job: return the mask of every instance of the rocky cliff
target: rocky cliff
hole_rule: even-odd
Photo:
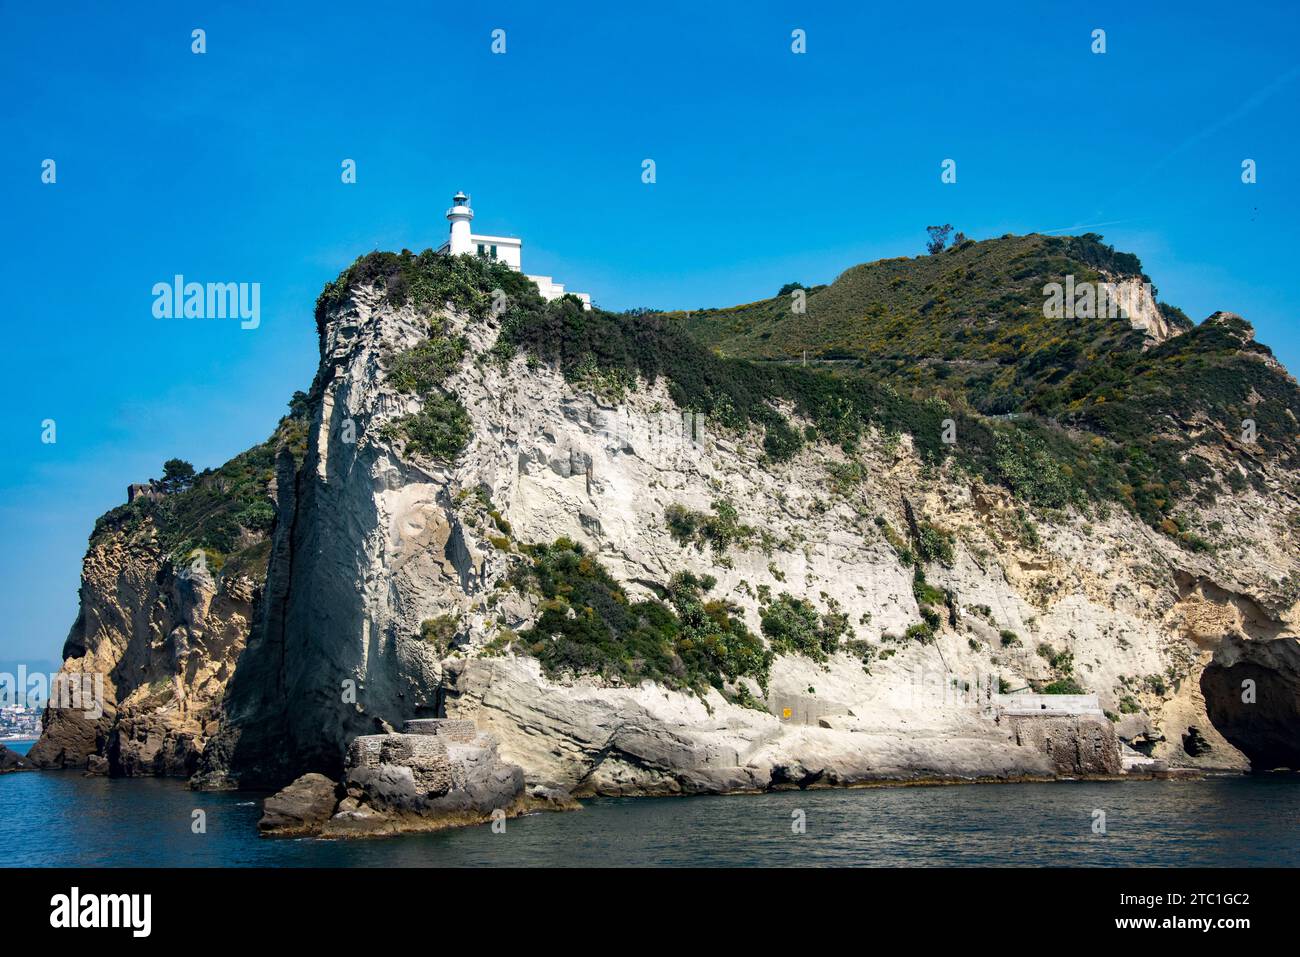
[[[1197,374],[1211,353],[1223,368],[1263,368],[1220,407],[1184,409],[1174,455],[1105,430],[1092,403],[1051,419],[1062,397],[1044,397],[1025,422],[997,420],[957,396],[916,395],[874,370],[802,369],[717,356],[668,318],[584,313],[572,302],[543,305],[527,282],[497,266],[423,256],[366,257],[326,290],[317,309],[322,365],[263,479],[274,516],[257,540],[264,577],[181,580],[149,527],[92,542],[65,668],[111,674],[111,708],[96,722],[54,716],[33,760],[78,766],[98,754],[118,773],[191,773],[205,786],[280,786],[308,771],[342,779],[350,743],[427,717],[473,720],[532,784],[582,795],[696,793],[897,780],[1046,776],[1069,771],[996,702],[1019,689],[1096,694],[1120,739],[1168,763],[1209,769],[1295,764],[1300,499],[1286,446],[1295,444],[1295,383],[1263,362],[1236,317],[1197,327],[1122,322],[1112,344],[1153,377]],[[1221,426],[1243,408],[1274,433],[1251,445]],[[1246,677],[1259,710],[1240,700]]]
[[[224,694],[261,607],[269,541],[260,503],[274,491],[274,477],[267,467],[276,448],[287,450],[301,430],[297,420],[286,419],[270,440],[166,498],[138,498],[99,519],[83,564],[79,613],[63,649],[64,664],[59,679],[70,689],[61,697],[56,688],[44,718],[44,732],[28,757],[40,767],[81,768],[108,774],[188,776],[197,771],[208,740],[219,727]]]

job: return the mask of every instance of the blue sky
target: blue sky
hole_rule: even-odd
[[[1118,247],[1138,254],[1165,298],[1198,320],[1220,307],[1244,314],[1292,371],[1300,366],[1300,341],[1291,307],[1300,188],[1297,182],[1300,17],[1289,5],[1059,4],[1039,2],[984,7],[970,4],[684,4],[121,4],[5,5],[0,41],[0,204],[7,363],[1,380],[5,460],[0,472],[0,658],[55,659],[76,612],[80,562],[93,521],[173,454],[210,467],[268,436],[293,390],[307,387],[317,362],[312,307],[321,286],[364,251],[437,246],[447,233],[443,212],[456,188],[473,192],[477,230],[522,235],[526,270],[554,275],[608,308],[721,306],[769,296],[787,281],[827,282],[854,263],[922,251],[925,225],[949,221],[975,238],[1034,231],[1098,231]],[[261,283],[262,325],[153,319],[151,287],[180,273],[192,280]],[[1242,159],[1257,160],[1258,183],[1240,183]],[[957,160],[957,184],[940,184],[943,159]],[[191,53],[191,29],[206,29],[207,53]],[[807,54],[790,52],[792,29],[807,31]],[[1106,29],[1107,53],[1090,52],[1092,29]],[[341,183],[340,163],[356,160],[358,183]],[[42,420],[57,421],[57,443],[40,442]],[[57,161],[57,183],[41,183],[41,162]],[[506,30],[506,54],[490,52],[493,29]],[[656,161],[657,183],[641,183],[643,159]]]

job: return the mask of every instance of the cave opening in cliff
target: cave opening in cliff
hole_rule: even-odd
[[[1294,733],[1300,719],[1300,670],[1290,665],[1300,664],[1299,644],[1295,639],[1284,638],[1269,642],[1249,642],[1245,646],[1288,646],[1267,648],[1268,653],[1234,656],[1228,661],[1215,660],[1204,669],[1200,683],[1210,721],[1223,737],[1246,756],[1255,772],[1282,769],[1300,770],[1300,740]],[[1187,742],[1194,748],[1199,746],[1200,738],[1198,734],[1195,742]]]

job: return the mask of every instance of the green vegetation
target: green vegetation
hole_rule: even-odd
[[[828,463],[827,470],[832,480],[832,487],[837,494],[846,495],[864,480],[866,472],[864,466],[859,462],[852,459],[842,463],[834,462]]]
[[[1002,647],[1012,647],[1021,645],[1021,640],[1014,631],[1004,629],[999,632]]]
[[[871,419],[896,432],[913,425],[918,435],[933,437],[920,442],[936,455],[942,455],[939,410],[904,399],[889,389],[859,382],[850,384],[812,369],[763,365],[721,357],[697,344],[679,325],[656,316],[634,316],[582,310],[580,306],[563,302],[515,310],[503,319],[502,336],[514,346],[558,366],[569,380],[579,385],[590,379],[593,367],[619,376],[619,382],[630,383],[639,375],[652,382],[665,377],[671,398],[684,409],[705,413],[722,428],[741,429],[751,426],[762,429],[764,450],[771,461],[787,461],[801,450],[807,439],[780,410],[782,403],[791,403],[798,414],[812,421],[817,437],[852,449]]]
[[[457,633],[459,625],[457,618],[453,615],[443,614],[422,622],[420,632],[421,639],[432,646],[440,656],[445,656],[448,652]]]
[[[1040,693],[1047,694],[1065,694],[1072,695],[1087,694],[1086,690],[1073,677],[1067,676],[1053,681],[1043,686]]]
[[[898,533],[886,519],[881,516],[876,516],[874,522],[903,565],[908,567],[916,562],[916,557],[907,541]]]
[[[1039,656],[1045,659],[1057,675],[1051,682],[1030,682],[1039,693],[1050,694],[1085,694],[1086,690],[1077,680],[1074,675],[1074,657],[1071,651],[1058,651],[1044,641],[1037,646],[1036,651]]]
[[[932,643],[935,639],[936,635],[934,627],[927,622],[920,622],[910,626],[905,630],[904,638],[908,640],[912,640],[922,644],[927,644]]]
[[[1143,679],[1143,683],[1147,690],[1153,694],[1162,697],[1168,693],[1169,689],[1167,684],[1164,678],[1158,674],[1152,674],[1147,676]]]
[[[1133,338],[1126,324],[1111,320],[1045,319],[1042,287],[1072,273],[1077,283],[1099,281],[1103,270],[1119,278],[1142,277],[1139,260],[1103,245],[1098,235],[1078,237],[1012,236],[952,248],[939,255],[885,260],[849,268],[833,284],[808,290],[806,315],[793,314],[786,296],[734,307],[664,314],[683,323],[694,335],[728,355],[762,360],[797,360],[806,348],[810,358],[859,361],[878,378],[945,391],[957,384],[982,387],[981,412],[996,413],[1019,411],[1038,383],[1052,378],[1051,366],[1082,358],[1079,338],[1112,347]],[[1017,360],[1032,358],[1037,364],[1026,375],[1017,375]]]
[[[914,569],[913,580],[913,593],[919,605],[941,606],[945,604],[947,597],[945,592],[929,584],[926,579],[923,571],[919,565]]]
[[[731,603],[706,597],[717,581],[683,572],[673,577],[660,599],[632,601],[604,568],[579,545],[563,537],[551,545],[524,545],[519,548],[527,560],[513,567],[509,577],[511,586],[540,599],[537,625],[502,643],[519,653],[538,657],[548,675],[594,674],[632,684],[649,679],[673,688],[703,694],[709,686],[720,690],[747,677],[765,691],[772,659],[779,654],[800,654],[822,663],[841,649],[858,655],[866,668],[874,652],[868,643],[855,641],[846,616],[830,598],[827,612],[821,613],[809,602],[784,593],[763,605],[759,614],[768,644],[747,629]],[[729,692],[736,704],[760,707],[740,683]]]
[[[532,307],[543,304],[535,285],[523,275],[512,270],[502,262],[474,256],[442,256],[429,249],[417,255],[406,249],[400,253],[374,252],[360,257],[335,280],[327,285],[317,299],[315,314],[318,334],[323,336],[327,317],[331,311],[344,305],[355,288],[372,285],[382,293],[387,304],[394,307],[412,306],[427,311],[438,310],[450,304],[476,318],[485,318],[493,304],[493,290],[501,290],[510,302]]]
[[[383,426],[379,433],[386,439],[404,441],[408,451],[443,462],[450,462],[462,453],[472,437],[472,423],[467,410],[455,397],[434,394],[426,398],[423,406],[417,413],[401,417]]]
[[[926,580],[922,565],[918,563],[914,566],[913,581],[913,593],[918,605],[923,621],[909,627],[904,636],[925,644],[933,641],[941,627],[942,617],[939,608],[947,608],[951,599],[946,592],[929,584]]]
[[[760,609],[761,629],[776,654],[798,654],[823,663],[840,649],[841,638],[850,631],[847,616],[835,608],[823,615],[807,600],[794,597],[787,593],[781,593],[777,598]]]
[[[424,341],[412,348],[390,358],[387,363],[388,381],[400,392],[422,395],[432,392],[458,367],[465,353],[466,342],[463,336],[447,337],[440,324],[431,328],[431,334]]]
[[[724,555],[732,544],[737,544],[744,548],[753,538],[756,532],[749,526],[739,523],[737,510],[727,500],[719,499],[712,503],[712,514],[690,510],[678,504],[671,504],[665,511],[665,517],[670,534],[682,545],[694,545],[701,550],[708,543],[715,555]]]
[[[1043,642],[1038,645],[1036,650],[1038,655],[1046,660],[1052,669],[1064,675],[1070,675],[1073,671],[1073,653],[1066,651],[1058,651],[1050,644]]]
[[[177,457],[166,461],[163,466],[163,475],[157,484],[165,494],[169,494],[184,491],[192,485],[196,474],[192,464]]]
[[[628,370],[616,368],[605,369],[598,364],[594,356],[588,355],[582,358],[577,365],[568,371],[567,379],[574,387],[591,393],[608,401],[617,402],[622,400],[635,383],[634,377]]]
[[[702,693],[710,686],[721,689],[725,683],[748,676],[765,689],[772,655],[759,637],[748,630],[728,602],[705,598],[716,582],[684,573],[674,576],[662,601],[653,599],[633,602],[606,570],[577,543],[561,538],[551,545],[522,546],[530,560],[513,568],[510,581],[516,588],[541,597],[540,615],[535,626],[520,634],[514,644],[515,651],[537,657],[548,674],[595,674],[633,684],[648,679],[672,688]]]
[[[423,402],[420,411],[386,423],[379,432],[385,439],[403,441],[407,452],[422,455],[441,462],[451,462],[462,453],[472,437],[472,423],[468,412],[458,398],[442,384],[459,367],[467,348],[464,336],[449,336],[443,320],[438,316],[430,320],[428,336],[415,346],[395,355],[389,354],[384,361],[389,382],[400,392],[418,395]],[[432,288],[443,288],[435,283],[429,283]],[[441,261],[448,257],[435,257]]]
[[[1018,434],[1004,432],[997,435],[995,441],[995,465],[1003,480],[1022,501],[1051,509],[1083,502],[1084,490],[1070,481],[1065,467],[1049,450],[1044,437],[1030,433]]]
[[[946,566],[951,566],[954,560],[954,539],[951,533],[942,530],[926,522],[917,522],[916,555],[924,563],[937,561]]]

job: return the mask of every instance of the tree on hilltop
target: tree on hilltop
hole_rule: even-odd
[[[945,224],[941,226],[937,225],[926,226],[930,238],[927,244],[927,250],[929,254],[934,255],[940,253],[945,248],[949,235],[954,228],[951,224]]]
[[[178,458],[173,458],[166,461],[163,466],[163,476],[158,484],[165,493],[169,494],[186,490],[192,485],[195,475],[193,464]]]

